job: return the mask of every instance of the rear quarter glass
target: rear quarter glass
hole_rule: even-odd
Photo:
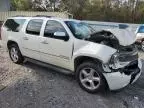
[[[4,27],[7,28],[8,31],[19,32],[24,24],[26,20],[27,19],[9,19],[5,22]]]

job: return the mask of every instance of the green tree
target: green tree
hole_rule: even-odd
[[[73,14],[74,18],[78,19],[89,20],[105,21],[120,22],[139,23],[144,23],[144,18],[143,20],[144,14],[144,1],[140,0],[11,0],[12,8],[12,10],[24,10],[43,11],[53,11],[68,12],[72,14]]]
[[[61,8],[58,10],[62,11],[66,11],[74,15],[74,18],[83,19],[85,14],[85,11],[88,11],[86,10],[88,5],[89,5],[89,0],[61,0],[59,8]]]
[[[22,11],[20,10],[25,10],[25,11],[33,9],[31,8],[32,6],[32,1],[30,0],[11,0],[11,10]]]

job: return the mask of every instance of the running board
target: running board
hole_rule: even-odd
[[[54,65],[42,62],[38,60],[33,59],[26,57],[25,56],[25,61],[24,62],[30,61],[28,62],[30,62],[41,66],[46,67],[59,72],[66,74],[70,74],[74,75],[74,72],[70,70],[65,69]]]

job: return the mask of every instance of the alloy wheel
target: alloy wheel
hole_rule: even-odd
[[[100,77],[96,70],[92,68],[85,68],[81,70],[80,73],[80,81],[83,86],[88,89],[93,90],[97,89],[100,85]]]
[[[14,47],[12,47],[10,51],[10,53],[11,57],[14,62],[17,62],[19,58],[18,56],[18,52],[16,48]]]

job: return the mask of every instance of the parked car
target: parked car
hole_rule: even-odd
[[[136,43],[141,50],[144,51],[144,25],[142,25],[139,27],[138,28],[136,31]]]
[[[141,73],[142,66],[141,62],[138,58],[138,53],[136,48],[134,44],[135,40],[135,35],[125,29],[116,29],[104,30],[96,32],[90,28],[90,27],[78,20],[71,19],[67,19],[40,17],[12,17],[8,18],[2,27],[2,40],[4,47],[8,49],[10,57],[13,62],[17,64],[23,63],[25,58],[30,58],[42,63],[46,64],[50,66],[58,67],[67,71],[75,74],[80,87],[87,91],[87,92],[92,93],[98,92],[107,88],[111,90],[115,90],[120,89],[130,84],[134,83],[139,77]]]

